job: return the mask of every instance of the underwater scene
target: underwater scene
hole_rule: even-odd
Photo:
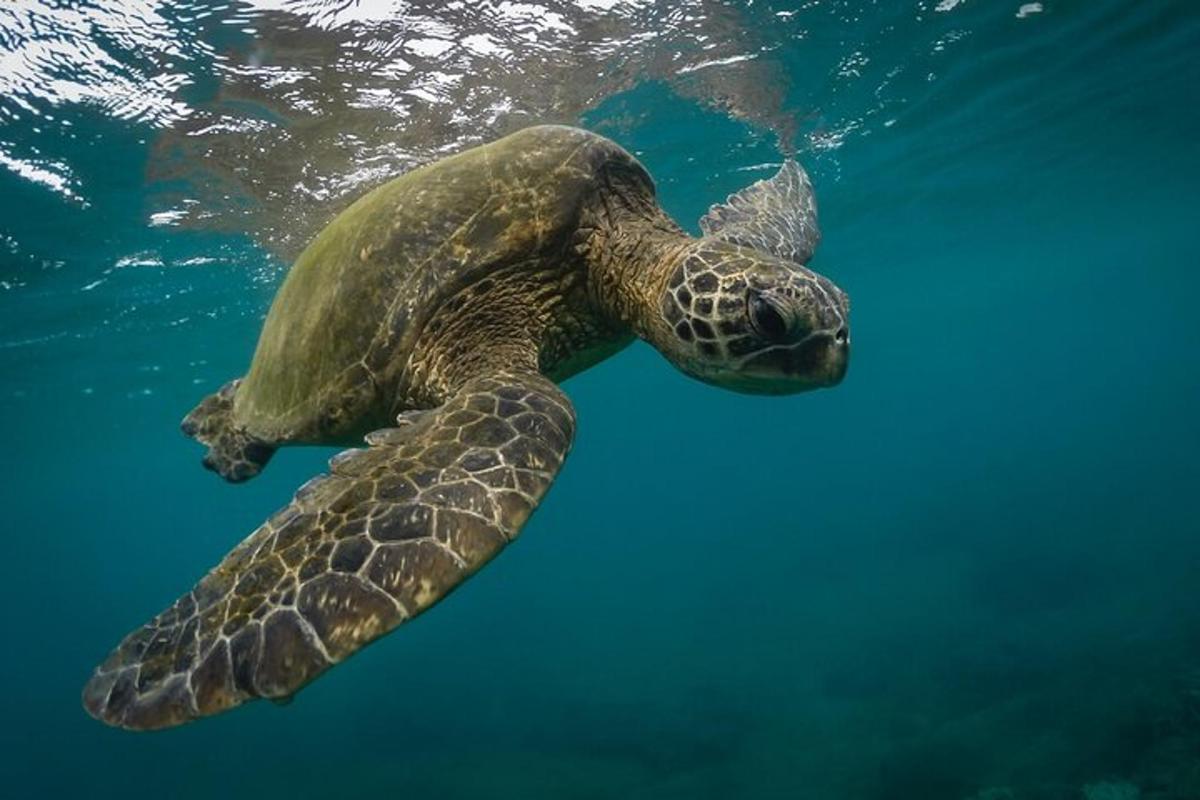
[[[0,5],[0,360],[2,704],[0,794],[12,798],[796,798],[806,800],[1200,800],[1200,5],[1184,0],[679,0],[78,0],[8,0]],[[424,277],[383,285],[401,261]],[[392,250],[360,244],[390,224]]]

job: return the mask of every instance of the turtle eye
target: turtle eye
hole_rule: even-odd
[[[767,341],[779,343],[787,339],[791,325],[789,321],[790,316],[772,300],[760,293],[752,291],[748,299],[749,317],[754,330]]]

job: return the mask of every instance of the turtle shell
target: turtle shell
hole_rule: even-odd
[[[638,161],[609,139],[568,126],[537,126],[416,169],[373,190],[348,207],[317,235],[292,266],[269,310],[250,369],[237,394],[234,409],[238,423],[265,441],[342,441],[390,422],[387,418],[400,372],[425,322],[443,301],[495,270],[523,260],[534,265],[563,262],[584,207],[616,177],[626,188],[653,197],[653,183]]]

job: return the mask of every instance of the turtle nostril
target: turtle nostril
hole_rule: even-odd
[[[835,334],[835,339],[838,344],[846,344],[848,340],[848,332],[845,326],[839,328]]]

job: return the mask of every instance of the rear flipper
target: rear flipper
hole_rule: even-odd
[[[233,401],[241,379],[236,379],[226,384],[217,392],[207,397],[182,420],[181,429],[186,435],[208,446],[208,450],[202,461],[203,465],[230,482],[242,482],[255,476],[263,469],[277,448],[253,436],[233,422]]]

